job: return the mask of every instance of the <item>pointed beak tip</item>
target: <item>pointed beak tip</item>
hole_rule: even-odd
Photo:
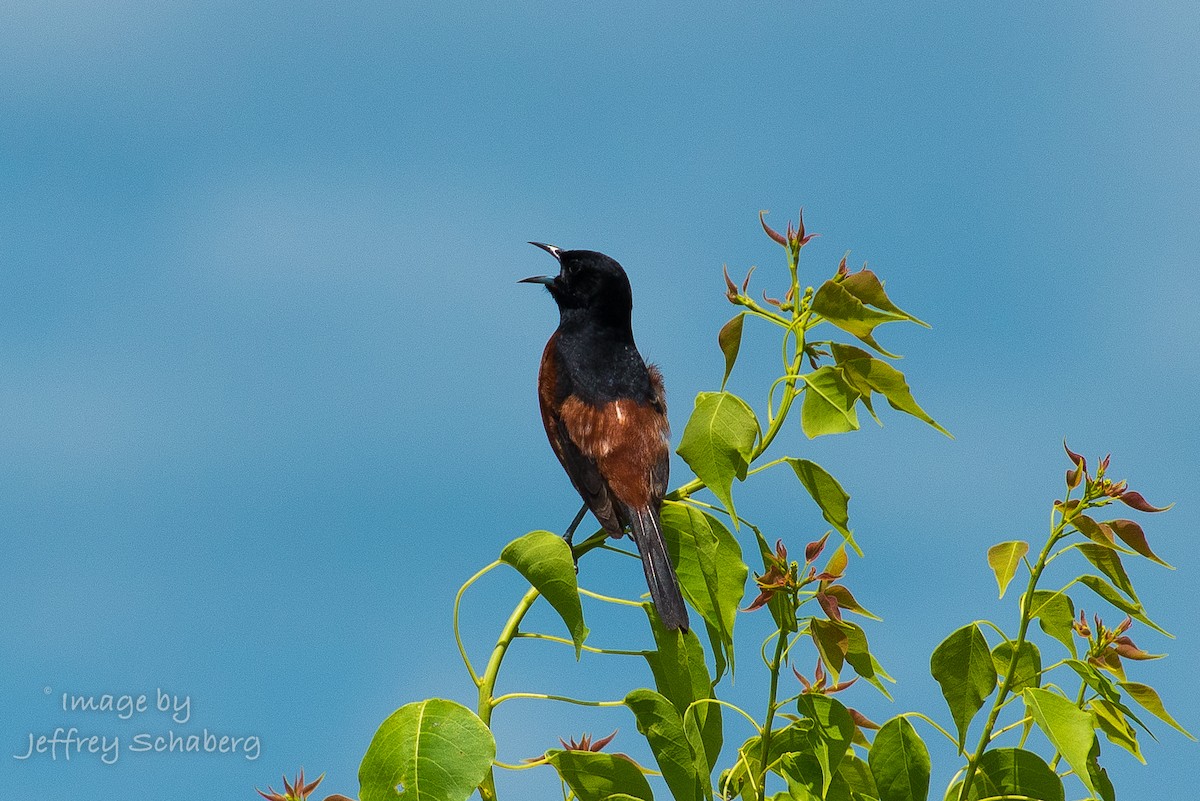
[[[555,280],[555,278],[551,276],[532,276],[532,277],[521,279],[516,283],[534,283],[549,286],[553,284]]]
[[[562,250],[556,246],[539,242],[531,241],[528,243],[547,252],[557,260],[561,260],[561,256]]]

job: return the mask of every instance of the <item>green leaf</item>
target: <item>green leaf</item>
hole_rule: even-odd
[[[1126,519],[1118,519],[1105,522],[1107,526],[1124,542],[1137,553],[1170,569],[1175,568],[1160,558],[1150,549],[1143,529],[1134,521]]]
[[[1075,618],[1073,602],[1065,593],[1046,590],[1035,590],[1028,602],[1031,617],[1038,619],[1040,628],[1048,635],[1063,643],[1073,657],[1077,655],[1073,626]]]
[[[845,657],[845,661],[850,664],[857,674],[865,679],[877,688],[884,696],[891,700],[891,696],[881,680],[885,680],[894,683],[896,682],[882,667],[870,652],[865,631],[855,623],[843,620],[839,625],[846,635],[847,640]]]
[[[897,307],[887,296],[882,283],[874,273],[864,267],[862,270],[849,274],[842,281],[840,285],[863,303],[902,317],[923,327],[930,328],[928,324]]]
[[[628,694],[623,702],[635,715],[638,730],[646,739],[675,801],[699,801],[712,796],[708,780],[709,766],[703,748],[696,754],[689,745],[681,715],[666,697],[649,689],[637,689]]]
[[[1180,725],[1166,710],[1157,692],[1151,687],[1144,684],[1132,682],[1120,682],[1119,686],[1123,689],[1141,706],[1192,740],[1197,739]]]
[[[720,705],[710,703],[697,704],[689,715],[685,713],[696,700],[714,698],[712,683],[705,662],[703,649],[694,631],[684,633],[663,628],[651,605],[647,602],[644,606],[657,647],[655,651],[644,653],[653,674],[658,692],[670,701],[687,725],[692,725],[694,717],[697,737],[702,743],[708,765],[715,765],[723,742]]]
[[[734,394],[723,392],[702,392],[697,395],[694,410],[686,426],[677,451],[699,479],[703,481],[730,513],[736,528],[738,523],[731,493],[734,478],[744,480],[759,428],[754,412],[743,400]]]
[[[1133,754],[1143,764],[1147,764],[1140,751],[1136,736],[1136,732],[1116,705],[1104,699],[1096,698],[1089,701],[1089,708],[1093,716],[1095,727],[1104,733],[1108,740]]]
[[[860,605],[849,589],[842,585],[832,584],[824,588],[825,594],[833,597],[837,600],[839,608],[844,611],[848,611],[876,621],[882,621],[882,619]]]
[[[1098,595],[1118,609],[1173,640],[1174,636],[1159,626],[1147,617],[1141,604],[1128,601],[1119,594],[1116,589],[1101,577],[1092,575],[1079,576],[1078,581],[1094,591]]]
[[[495,743],[489,728],[470,710],[454,702],[440,699],[429,699],[404,705],[385,720],[375,734],[364,756],[359,771],[361,801],[465,801],[485,778],[495,755]]]
[[[903,315],[868,308],[860,299],[854,296],[845,286],[829,279],[815,292],[810,309],[835,326],[849,333],[884,355],[892,357],[897,355],[884,350],[873,337],[873,330],[881,324],[906,319]]]
[[[1019,748],[1000,748],[985,751],[979,760],[978,771],[970,796],[972,801],[988,797],[1016,796],[1041,801],[1064,801],[1065,794],[1061,778],[1036,754]]]
[[[888,363],[865,354],[867,358],[839,361],[838,364],[845,372],[847,379],[863,396],[864,403],[875,417],[874,412],[869,403],[871,391],[882,394],[892,408],[915,417],[952,439],[952,435],[923,410],[914,398],[903,374]]]
[[[546,753],[546,761],[554,767],[579,801],[605,801],[613,796],[622,794],[643,801],[654,801],[651,789],[640,767],[627,756],[600,752],[563,750],[552,750]]]
[[[725,359],[725,370],[721,385],[722,391],[736,362],[739,351],[742,337],[745,312],[741,312],[728,321],[720,330],[718,336],[718,342]]]
[[[874,779],[867,762],[852,753],[848,753],[844,759],[839,769],[839,773],[845,779],[854,798],[878,798],[878,790],[875,784]]]
[[[1104,768],[1099,765],[1098,760],[1100,752],[1100,743],[1098,738],[1094,738],[1092,749],[1089,753],[1087,765],[1088,780],[1084,781],[1102,801],[1116,801],[1115,790]]]
[[[821,510],[822,515],[856,551],[861,557],[862,551],[856,543],[849,527],[848,504],[850,497],[835,478],[819,465],[808,460],[789,457],[784,460],[792,467],[798,479]]]
[[[820,618],[811,618],[809,625],[810,633],[819,655],[836,682],[844,664],[846,655],[849,649],[849,637],[844,626],[836,621],[827,620]]]
[[[779,763],[779,771],[787,781],[788,792],[773,797],[773,801],[851,801],[850,786],[840,774],[835,774],[827,782],[818,759],[813,754],[804,752],[793,752],[783,755]]]
[[[1113,532],[1107,525],[1101,525],[1086,515],[1080,514],[1072,518],[1071,522],[1078,531],[1094,543],[1103,547],[1114,549],[1120,548],[1116,544]]]
[[[931,674],[939,684],[957,728],[959,752],[963,751],[967,731],[972,719],[997,685],[997,674],[987,642],[977,624],[970,624],[954,632],[935,648],[931,658]]]
[[[733,629],[744,594],[749,570],[743,560],[739,543],[718,519],[686,503],[665,502],[660,510],[663,533],[675,562],[682,593],[707,624],[710,633],[715,634],[714,652],[719,648],[725,655],[730,665],[734,664]]]
[[[579,596],[575,566],[570,547],[560,536],[548,531],[533,531],[509,543],[501,552],[501,560],[513,567],[546,599],[562,618],[572,636],[578,660],[581,652],[581,647],[589,632],[584,622]]]
[[[1099,793],[1098,786],[1088,769],[1089,757],[1095,744],[1095,737],[1091,715],[1075,706],[1073,702],[1051,691],[1038,688],[1028,688],[1023,693],[1027,707],[1037,725],[1092,793]]]
[[[989,548],[987,554],[988,563],[995,575],[999,588],[999,597],[1003,598],[1006,588],[1014,576],[1019,565],[1029,550],[1029,543],[1022,541],[1009,541],[1000,543]]]
[[[1122,696],[1110,679],[1092,665],[1077,659],[1068,659],[1063,662],[1076,672],[1086,684],[1094,690],[1104,699],[1120,710],[1126,717],[1134,721],[1154,739],[1154,735],[1130,708],[1122,702]]]
[[[810,439],[822,435],[848,432],[859,428],[855,404],[861,393],[848,383],[842,369],[831,365],[826,365],[813,372],[802,377],[806,385],[801,412],[801,422],[804,433]]]
[[[1091,543],[1085,543],[1078,546],[1082,554],[1098,569],[1111,580],[1114,585],[1136,603],[1140,603],[1130,579],[1124,568],[1119,555],[1115,550],[1099,545]]]
[[[884,724],[876,735],[868,755],[868,762],[881,801],[924,801],[928,795],[931,765],[927,748],[911,724],[903,717],[895,717]]]
[[[1013,672],[1013,679],[1009,692],[1019,693],[1027,687],[1040,687],[1040,675],[1042,667],[1040,653],[1034,643],[1025,640],[1021,645]],[[993,662],[997,673],[1001,676],[1007,676],[1013,651],[1012,643],[1007,641],[1001,643],[992,650]]]
[[[747,739],[738,749],[739,758],[734,767],[722,773],[717,789],[728,798],[739,793],[749,800],[757,797],[752,790],[762,771],[761,763],[762,739],[756,735]],[[805,751],[810,745],[807,732],[813,724],[807,720],[803,720],[772,731],[766,763],[776,773],[780,772],[778,762],[784,754]]]
[[[808,751],[815,756],[820,766],[822,781],[821,792],[828,790],[843,759],[849,751],[855,725],[846,708],[837,700],[828,696],[809,694],[801,694],[798,699],[797,704],[800,714],[813,721],[813,727],[808,730],[810,745]]]

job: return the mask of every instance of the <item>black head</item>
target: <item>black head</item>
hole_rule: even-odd
[[[632,306],[632,293],[628,279],[620,264],[605,254],[587,250],[562,250],[554,246],[533,242],[532,244],[545,250],[559,260],[560,270],[558,276],[540,276],[523,279],[523,282],[544,284],[563,313],[581,313],[599,322],[628,325]]]

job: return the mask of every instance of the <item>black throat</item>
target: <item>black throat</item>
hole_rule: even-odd
[[[562,308],[557,335],[558,391],[561,400],[572,394],[587,404],[598,406],[619,399],[632,400],[640,404],[651,402],[652,396],[649,373],[634,341],[628,310],[622,315],[600,314],[593,308]]]

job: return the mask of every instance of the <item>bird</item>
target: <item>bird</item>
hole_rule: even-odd
[[[591,250],[564,250],[546,243],[530,242],[553,256],[560,265],[556,276],[533,276],[519,282],[544,285],[559,307],[560,323],[546,344],[539,367],[538,396],[543,424],[553,451],[585,504],[564,536],[569,541],[585,511],[589,509],[609,536],[621,538],[627,528],[638,550],[653,604],[665,628],[685,632],[689,629],[688,615],[663,534],[660,511],[669,478],[670,434],[662,375],[657,366],[645,363],[636,346],[632,330],[632,288],[623,267],[611,257]]]

